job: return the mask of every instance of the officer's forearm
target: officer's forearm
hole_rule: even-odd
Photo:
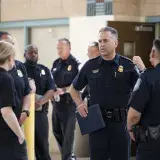
[[[132,126],[138,124],[139,120],[140,122],[141,113],[140,113],[131,107],[130,108],[128,112],[127,121],[127,127],[128,129],[132,129]]]
[[[41,105],[43,105],[49,101],[51,98],[52,100],[53,94],[53,90],[48,90],[43,96],[40,100]]]
[[[6,107],[1,109],[2,116],[4,120],[14,133],[19,137],[21,137],[22,133],[23,134],[17,119],[14,112],[13,111],[11,107]]]
[[[80,97],[80,92],[76,90],[75,89],[73,86],[72,84],[69,90],[70,94],[72,98],[75,102],[78,107],[82,102],[81,95]]]
[[[31,94],[27,95],[23,98],[22,110],[29,110],[31,102],[30,95]]]

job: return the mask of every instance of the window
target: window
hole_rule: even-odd
[[[112,7],[113,0],[87,0],[87,16],[91,16],[102,15],[112,15],[112,11],[113,5]]]
[[[124,42],[124,56],[131,58],[135,55],[135,42]]]

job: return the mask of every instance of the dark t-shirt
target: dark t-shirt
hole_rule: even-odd
[[[11,75],[14,81],[16,92],[17,98],[19,102],[19,111],[17,112],[21,113],[22,109],[22,105],[24,96],[25,96],[29,95],[30,91],[31,91],[28,80],[28,76],[24,65],[23,63],[19,61],[15,61],[15,65],[12,70],[9,71],[9,72]],[[19,116],[20,118],[20,113]],[[18,108],[17,109],[18,111]]]
[[[0,110],[5,107],[12,107],[12,108],[15,113],[16,109],[16,92],[13,79],[12,78],[8,72],[2,68],[0,68]],[[11,141],[12,139],[16,138],[16,136],[4,120],[0,111],[0,145],[4,145],[6,143]],[[17,117],[17,114],[16,115]]]

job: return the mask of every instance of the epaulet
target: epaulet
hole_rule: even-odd
[[[23,64],[21,61],[15,60],[15,63],[16,65]]]
[[[125,56],[120,55],[121,58],[129,62],[133,63],[133,61],[129,58]]]
[[[148,68],[143,71],[145,72],[150,72],[156,69],[154,68]]]
[[[148,75],[148,74],[153,72],[155,69],[156,68],[148,68],[146,69],[145,69],[139,74],[144,75]]]

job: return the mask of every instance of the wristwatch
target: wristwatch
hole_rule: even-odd
[[[133,131],[132,129],[128,129],[127,126],[125,127],[126,131],[130,132],[134,132]]]
[[[22,112],[26,113],[26,114],[28,118],[30,116],[30,112],[28,110],[24,110],[20,113],[24,113]]]

